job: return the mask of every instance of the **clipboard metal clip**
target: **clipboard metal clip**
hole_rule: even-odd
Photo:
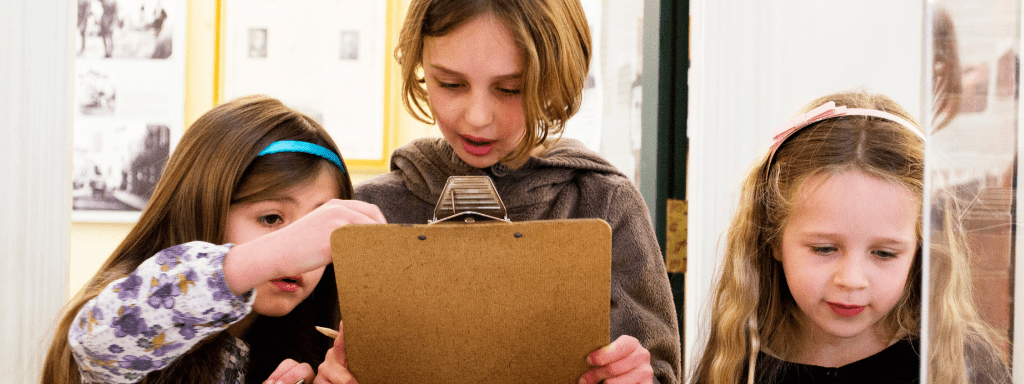
[[[450,176],[447,181],[434,210],[434,216],[427,224],[434,224],[442,222],[456,224],[470,224],[481,221],[498,221],[510,223],[505,206],[497,193],[492,180],[487,176]]]

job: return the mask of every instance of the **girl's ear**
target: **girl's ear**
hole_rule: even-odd
[[[769,251],[771,252],[772,257],[776,260],[780,262],[782,262],[782,254],[780,245],[776,242],[772,242],[774,243],[769,247]]]

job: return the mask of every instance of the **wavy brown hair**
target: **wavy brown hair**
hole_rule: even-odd
[[[767,153],[753,166],[743,184],[740,203],[728,230],[722,267],[711,299],[709,332],[703,351],[695,361],[691,383],[720,383],[755,382],[755,378],[771,377],[779,366],[756,367],[757,352],[764,351],[785,360],[797,352],[790,348],[798,326],[794,313],[799,310],[788,290],[781,265],[773,255],[780,248],[781,236],[791,212],[794,192],[810,177],[856,170],[909,190],[922,202],[924,187],[924,142],[918,135],[897,123],[882,118],[863,116],[844,116],[824,120],[805,127],[781,144],[771,164]],[[968,269],[963,267],[967,256],[962,236],[949,238],[950,251],[931,255],[941,264],[951,264],[947,274],[932,278],[931,323],[936,331],[931,335],[930,360],[933,383],[966,383],[968,363],[975,372],[988,372],[975,362],[999,362],[991,329],[979,320],[970,295]],[[892,311],[880,320],[892,338],[918,337],[920,333],[922,264],[921,253],[922,226],[919,218],[917,232],[919,246],[902,295]],[[825,96],[810,103],[800,112],[805,112],[829,101],[849,107],[882,110],[916,123],[904,109],[887,97],[858,91]],[[999,372],[998,363],[990,372]]]
[[[228,211],[233,204],[262,200],[313,179],[325,168],[333,172],[343,199],[351,198],[352,184],[347,174],[326,160],[302,153],[278,153],[261,156],[256,155],[270,143],[281,140],[297,140],[318,144],[341,156],[335,143],[317,122],[269,97],[251,96],[224,103],[204,114],[186,131],[167,164],[151,198],[137,223],[99,270],[66,306],[56,327],[55,334],[44,365],[41,383],[80,383],[79,367],[70,349],[68,334],[78,311],[113,281],[127,276],[144,261],[162,250],[172,246],[198,240],[216,244],[224,244]],[[328,264],[320,281],[308,298],[283,317],[258,316],[243,339],[251,347],[246,375],[247,383],[261,383],[286,357],[318,367],[332,342],[315,331],[315,326],[335,326],[340,319],[335,278],[332,266]],[[225,331],[203,341],[196,347],[162,370],[150,373],[143,383],[213,383],[222,368],[221,353],[231,338]]]
[[[590,31],[580,0],[412,0],[401,31],[394,56],[402,68],[403,84],[402,89],[404,106],[415,118],[429,124],[434,124],[422,72],[424,37],[441,37],[483,14],[492,14],[509,30],[522,53],[523,67],[523,80],[522,97],[526,133],[516,150],[501,160],[513,166],[521,165],[529,156],[530,150],[546,141],[549,135],[560,135],[566,121],[579,110],[582,100],[582,92],[589,69],[592,45]]]

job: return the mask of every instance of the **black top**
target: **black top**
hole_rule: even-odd
[[[920,371],[920,346],[917,338],[900,340],[877,354],[838,368],[831,368],[787,362],[760,352],[757,359],[755,383],[772,383],[781,384],[798,383],[802,384],[813,383],[877,383],[881,384],[918,383]]]

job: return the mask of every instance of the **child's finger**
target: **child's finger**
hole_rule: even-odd
[[[272,374],[267,378],[267,381],[272,383],[279,379],[282,375],[293,367],[299,364],[299,363],[291,359],[287,359],[282,361]]]
[[[339,321],[338,336],[335,338],[334,347],[336,355],[334,356],[336,361],[343,367],[346,368],[348,367],[347,362],[347,357],[344,342],[344,338],[343,321]]]
[[[276,384],[293,384],[301,382],[310,383],[315,379],[312,369],[309,364],[303,363],[284,374],[283,376],[273,383]]]
[[[580,377],[579,383],[597,383],[607,379],[615,379],[609,382],[637,383],[648,382],[653,378],[653,370],[650,364],[650,353],[640,345],[638,341],[631,336],[622,336],[614,342],[588,356],[588,363],[595,367]]]
[[[377,205],[356,200],[342,200],[347,203],[350,208],[365,215],[375,221],[382,224],[386,224],[387,222],[384,216]]]
[[[642,366],[624,374],[604,380],[604,384],[648,384],[653,383],[653,370],[649,364]]]
[[[610,344],[591,353],[587,358],[587,363],[592,366],[598,367],[607,365],[612,362],[620,360],[631,354],[636,348],[642,348],[638,340],[632,336],[626,335],[622,335]]]
[[[597,367],[593,369],[598,379],[604,379],[617,377],[625,375],[630,372],[647,367],[649,370],[650,364],[650,354],[645,348],[638,348],[629,355],[619,360],[610,363],[606,365]]]
[[[281,361],[281,363],[266,379],[265,383],[272,383],[277,381],[289,370],[294,366],[298,365],[299,362],[290,358]]]
[[[348,224],[377,224],[386,222],[377,207],[363,202],[352,200],[339,200],[335,199],[325,204],[321,208],[326,210],[334,219],[339,220],[335,225]]]
[[[265,382],[274,384],[281,383],[286,383],[291,384],[303,379],[307,382],[312,382],[314,375],[313,371],[310,365],[305,363],[299,363],[291,359],[287,359],[282,361],[272,374],[268,378]]]

